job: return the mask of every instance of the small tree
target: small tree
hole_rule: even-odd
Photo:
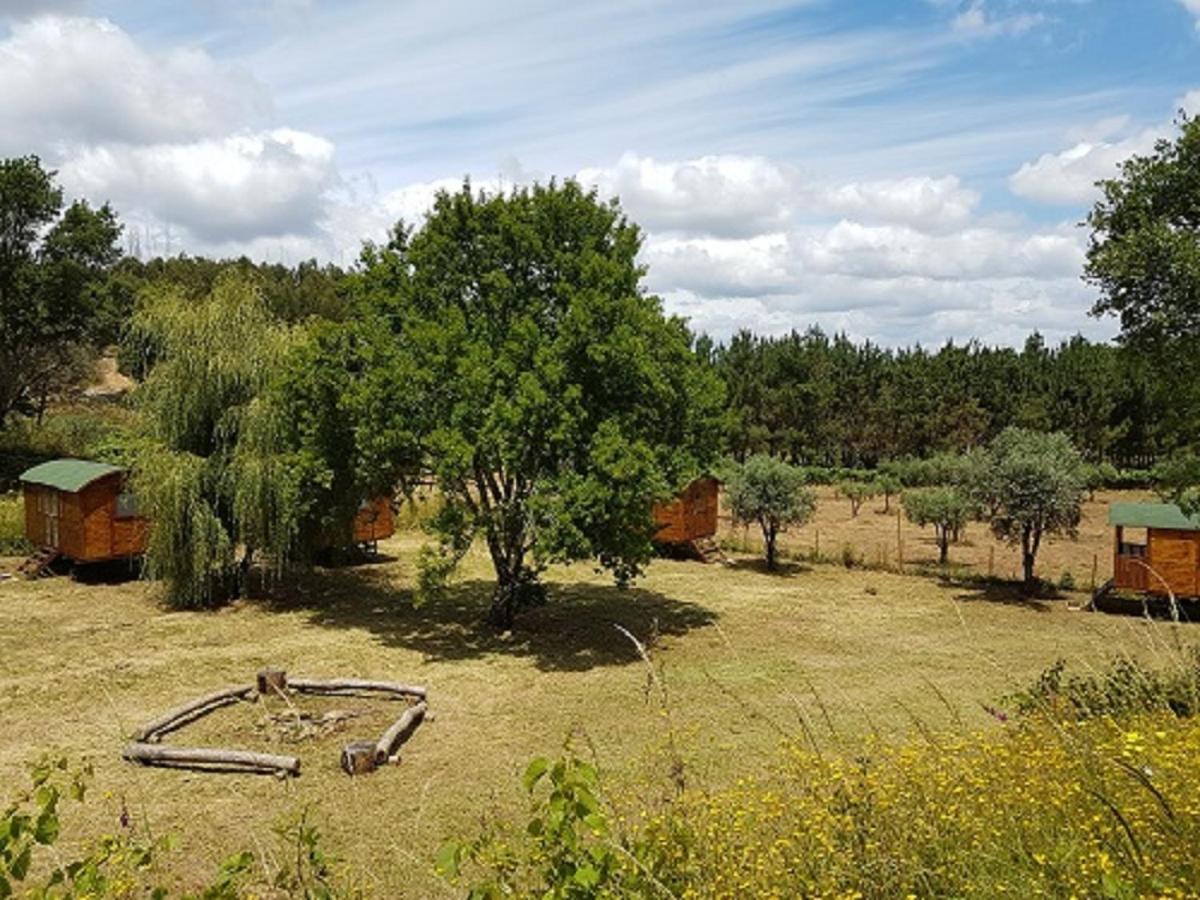
[[[866,482],[854,480],[850,480],[839,483],[838,490],[839,494],[849,500],[851,507],[852,517],[857,517],[863,503],[878,495],[880,491],[879,485],[873,482]]]
[[[972,517],[974,506],[969,497],[959,490],[951,487],[935,487],[903,494],[902,503],[907,518],[919,527],[933,526],[939,549],[939,563],[944,565],[948,560],[948,547]]]
[[[884,498],[884,507],[882,511],[885,514],[890,513],[890,502],[892,497],[900,494],[903,488],[903,483],[898,475],[888,471],[882,471],[876,480],[880,492]]]
[[[736,467],[728,474],[727,485],[728,498],[733,518],[740,523],[757,523],[762,531],[765,547],[767,569],[773,571],[777,568],[776,545],[778,535],[789,527],[807,522],[815,510],[815,495],[805,484],[803,471],[769,455],[759,454],[749,458],[745,463]]]
[[[1000,539],[1021,546],[1024,583],[1028,590],[1035,585],[1034,568],[1037,554],[1043,538],[1048,535],[1063,534],[1074,537],[1080,519],[1082,502],[1086,487],[1083,461],[1066,436],[1059,433],[1045,433],[1009,427],[995,439],[985,453],[977,457],[972,468],[971,498],[985,511],[994,534]]]

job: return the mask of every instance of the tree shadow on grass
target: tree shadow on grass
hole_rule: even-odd
[[[1065,598],[1053,587],[1040,586],[1037,593],[1030,594],[1020,582],[995,581],[972,581],[944,577],[942,584],[947,587],[964,589],[953,598],[961,602],[987,602],[1020,607],[1043,613],[1051,611],[1051,603]]]
[[[812,567],[808,564],[790,560],[778,560],[775,569],[771,570],[767,568],[765,559],[758,557],[737,557],[724,564],[732,570],[781,577],[792,576],[813,571]]]
[[[306,610],[313,622],[324,627],[364,629],[385,645],[420,652],[430,661],[463,660],[495,655],[529,656],[542,671],[585,671],[601,666],[629,664],[639,659],[636,647],[613,626],[620,625],[644,642],[655,636],[678,636],[716,623],[717,613],[700,605],[641,588],[620,589],[612,585],[549,583],[546,604],[522,610],[512,631],[500,634],[484,620],[494,585],[488,580],[472,580],[451,586],[442,598],[414,608],[411,590],[398,588],[375,571],[342,569],[319,572],[273,597],[257,601],[272,609]]]

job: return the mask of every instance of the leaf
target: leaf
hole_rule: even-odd
[[[437,871],[444,876],[457,877],[460,873],[460,860],[463,848],[458,841],[448,841],[439,848],[435,858],[435,866]]]
[[[58,838],[60,831],[60,825],[57,817],[52,810],[47,810],[38,817],[34,832],[34,838],[39,844],[48,845],[53,843]]]
[[[16,880],[20,881],[24,880],[30,866],[32,854],[32,845],[26,844],[21,851],[13,860],[9,867],[9,872]]]
[[[585,864],[576,869],[573,879],[576,883],[583,887],[590,888],[595,887],[600,882],[600,872],[594,867],[589,864]]]
[[[535,786],[545,774],[549,768],[549,763],[547,759],[543,757],[536,757],[527,767],[523,776],[523,783],[527,792],[531,792]]]

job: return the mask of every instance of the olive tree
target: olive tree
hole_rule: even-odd
[[[772,456],[757,454],[730,469],[726,476],[726,490],[732,516],[737,523],[758,523],[763,535],[767,569],[774,571],[777,566],[777,536],[791,526],[803,524],[811,519],[816,507],[815,493],[804,484],[806,480],[802,470]]]
[[[902,505],[907,518],[920,527],[933,526],[939,550],[939,564],[945,564],[948,560],[949,545],[971,519],[975,508],[970,498],[961,491],[953,487],[934,487],[905,493],[902,498]]]
[[[1043,538],[1050,535],[1075,536],[1086,489],[1086,475],[1082,458],[1065,435],[1010,427],[997,436],[985,451],[972,457],[970,489],[973,501],[980,505],[996,537],[1021,547],[1024,585],[1028,588],[1035,586],[1034,565]]]
[[[423,554],[422,593],[433,593],[477,534],[483,538],[497,578],[489,619],[508,628],[520,606],[543,597],[537,576],[546,563],[594,557],[625,584],[653,554],[653,505],[703,470],[717,445],[722,392],[719,380],[695,353],[684,321],[664,315],[660,300],[644,291],[637,257],[642,237],[617,206],[569,181],[493,195],[474,192],[468,183],[455,193],[441,192],[419,231],[397,226],[387,246],[367,246],[355,287],[363,305],[387,321],[409,378],[390,402],[402,406],[413,425],[419,455],[434,476],[446,503],[433,525],[441,539],[439,549]]]
[[[873,482],[854,480],[847,480],[838,485],[838,493],[850,501],[852,517],[857,517],[862,505],[866,502],[880,493],[880,486]]]

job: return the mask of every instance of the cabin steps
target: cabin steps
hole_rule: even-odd
[[[689,545],[698,560],[706,564],[718,562],[722,563],[727,562],[725,555],[714,538],[709,537],[690,540]]]
[[[41,547],[18,566],[17,573],[27,579],[34,579],[51,575],[51,567],[60,555],[60,551],[53,547]]]

